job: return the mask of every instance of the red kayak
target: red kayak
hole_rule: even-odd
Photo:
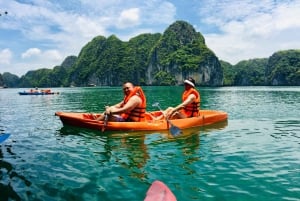
[[[176,197],[175,196],[172,192],[163,182],[157,180],[155,181],[154,181],[150,187],[147,192],[146,197],[144,200],[145,201],[177,201]]]
[[[195,127],[205,126],[225,121],[227,120],[228,116],[226,112],[213,110],[200,110],[199,116],[190,118],[169,120],[167,122],[166,119],[158,120],[152,118],[162,115],[161,111],[147,112],[145,115],[146,121],[140,122],[115,122],[109,121],[106,126],[103,121],[99,121],[95,120],[95,116],[99,117],[100,114],[83,113],[71,112],[56,112],[55,115],[58,116],[64,125],[69,125],[79,127],[83,127],[92,129],[101,130],[104,126],[105,130],[116,131],[122,130],[131,131],[150,131],[169,130],[170,126],[174,125],[180,129],[185,129]]]

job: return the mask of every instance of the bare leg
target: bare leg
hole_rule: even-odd
[[[161,115],[156,117],[152,116],[153,119],[156,120],[162,120],[170,113],[173,108],[172,107],[168,107],[166,110],[162,111],[162,114]]]
[[[177,111],[173,113],[169,118],[170,119],[180,119],[187,118],[186,116],[179,111]],[[166,109],[164,113],[165,113],[166,116],[170,116],[169,115],[171,111],[171,110],[175,109],[172,107],[170,107]]]
[[[165,116],[169,116],[172,109],[173,111],[174,107],[169,107],[163,112]]]
[[[125,121],[120,119],[121,117],[118,115],[109,115],[108,117],[108,121],[117,122],[118,122]],[[97,121],[104,121],[105,117],[105,114],[103,113],[97,116],[94,116],[94,119]]]
[[[103,121],[105,116],[104,113],[100,114],[99,116],[93,115],[95,120],[98,121]]]
[[[187,118],[185,115],[180,112],[176,111],[178,112],[176,112],[169,118],[172,119],[182,119]]]

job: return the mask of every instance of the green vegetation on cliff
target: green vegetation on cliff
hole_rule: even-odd
[[[248,60],[242,61],[233,66],[226,62],[222,61],[221,63],[223,67],[224,71],[224,83],[222,83],[226,86],[254,86],[265,85],[265,81],[264,77],[265,73],[265,68],[267,64],[268,59],[252,59]]]
[[[251,59],[246,61],[242,61],[233,66],[225,61],[221,61],[222,67],[224,71],[224,86],[249,86],[268,85],[295,86],[300,86],[300,50],[286,50],[284,51],[279,51],[275,53],[269,58],[257,59]]]
[[[125,42],[112,35],[107,38],[103,36],[97,36],[83,47],[78,56],[68,56],[60,66],[56,66],[52,69],[40,69],[28,72],[20,78],[9,73],[0,74],[0,86],[17,87],[39,87],[86,86],[93,84],[100,86],[119,86],[126,81],[131,81],[136,84],[141,85],[180,85],[186,77],[191,76],[196,80],[196,84],[202,86],[230,86],[273,85],[300,85],[300,50],[289,50],[276,52],[270,58],[254,59],[246,60],[233,65],[225,61],[219,61],[215,54],[206,46],[204,37],[192,27],[189,23],[182,21],[176,21],[167,28],[163,34],[158,33],[154,34],[147,33],[139,35]]]
[[[271,85],[295,85],[299,86],[300,84],[300,50],[288,50],[284,51],[280,51],[273,54],[270,58],[268,64],[266,68],[266,84]]]
[[[192,26],[186,22],[182,21],[177,21],[168,27],[159,40],[153,48],[151,53],[150,64],[153,68],[151,70],[152,77],[148,77],[148,83],[158,85],[167,85],[182,84],[182,80],[189,76],[194,77],[198,85],[217,86],[222,85],[223,74],[221,66],[215,54],[206,46],[204,38],[198,31],[197,33]]]
[[[152,46],[159,38],[161,34],[143,34],[131,39],[127,42],[123,42],[113,35],[106,39],[105,37],[99,36],[95,38],[84,47],[80,53],[76,62],[70,74],[69,83],[73,83],[77,86],[86,86],[91,83],[104,86],[114,86],[122,84],[122,82],[130,80],[138,84],[145,84],[145,73],[148,63],[148,56]]]

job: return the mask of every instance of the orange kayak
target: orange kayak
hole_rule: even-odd
[[[162,182],[157,180],[155,181],[154,181],[150,187],[147,192],[146,197],[144,200],[145,201],[177,201],[176,197],[175,196],[172,192],[169,188],[167,188],[169,187]]]
[[[113,122],[109,121],[105,126],[105,130],[118,131],[151,131],[168,130],[170,127],[170,123],[179,128],[183,129],[202,126],[209,125],[227,120],[228,116],[226,112],[213,110],[200,110],[200,114],[198,117],[194,117],[181,119],[168,120],[171,122],[167,122],[165,119],[161,120],[156,120],[152,117],[161,116],[161,111],[147,112],[146,115],[146,121],[142,122]],[[99,130],[103,129],[104,123],[103,121],[98,121],[94,119],[95,114],[88,113],[66,112],[59,112],[61,111],[55,113],[56,116],[58,116],[64,125],[69,125],[73,126]]]

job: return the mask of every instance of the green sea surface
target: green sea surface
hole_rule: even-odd
[[[187,129],[182,136],[173,138],[166,132],[106,132],[63,126],[58,117],[54,115],[56,111],[83,112],[102,112],[105,105],[115,104],[123,98],[121,87],[92,87],[88,88],[51,88],[60,94],[39,96],[22,96],[17,93],[29,89],[0,89],[0,133],[11,133],[10,137],[0,145],[0,201],[10,200],[59,201],[69,200],[76,201],[125,201],[143,201],[147,191],[153,181],[160,180],[170,188],[179,201],[199,200],[204,201],[235,201],[282,200],[293,201],[300,200],[300,87],[247,87],[197,88],[201,94],[201,108],[226,111],[228,115],[228,121],[205,127]],[[148,87],[142,87],[147,97],[148,111],[158,110],[151,105],[158,101],[162,108],[176,105],[181,102],[182,87]]]

